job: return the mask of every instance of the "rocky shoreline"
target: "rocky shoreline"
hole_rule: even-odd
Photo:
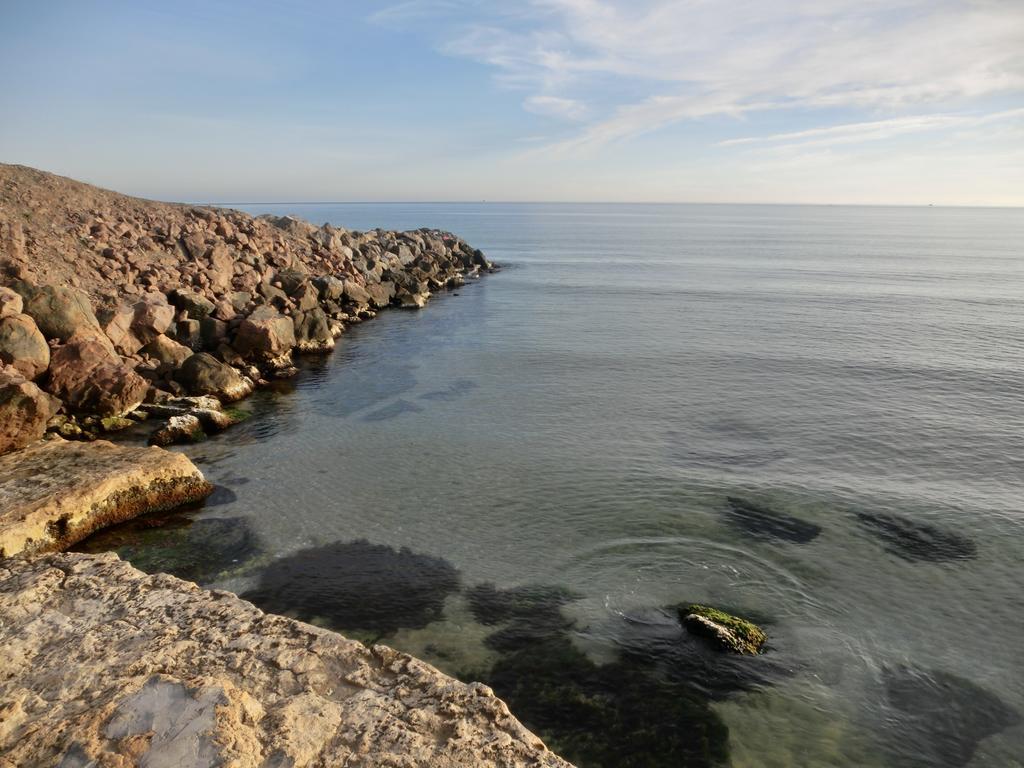
[[[25,167],[0,164],[0,634],[6,651],[0,665],[0,765],[170,765],[569,766],[517,722],[485,686],[461,684],[413,658],[381,646],[370,648],[290,619],[270,616],[228,593],[207,591],[165,575],[147,576],[110,555],[54,554],[106,525],[200,499],[212,489],[186,456],[161,449],[118,446],[99,438],[144,421],[153,425],[150,442],[160,446],[195,440],[235,422],[229,405],[270,381],[295,374],[294,355],[330,352],[346,328],[389,306],[421,308],[434,291],[457,286],[495,267],[484,255],[453,234],[432,230],[355,232],[285,217],[253,217],[237,211],[139,200]]]

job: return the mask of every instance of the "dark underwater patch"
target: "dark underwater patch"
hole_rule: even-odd
[[[506,625],[492,633],[485,640],[486,646],[499,651],[515,651],[536,642],[543,642],[553,637],[557,637],[571,629],[572,623],[561,611],[561,607],[580,597],[565,588],[553,586],[524,586],[501,591],[488,582],[472,588],[466,593],[470,608],[477,621],[485,626]]]
[[[890,748],[899,766],[927,766],[937,768],[958,768],[969,764],[980,741],[1020,722],[1020,714],[992,693],[970,681],[949,673],[906,666],[883,669],[883,682],[888,703],[897,713],[891,720]]]
[[[260,541],[245,518],[197,518],[180,514],[149,515],[100,531],[79,544],[74,550],[86,552],[116,551],[121,558],[147,573],[162,572],[202,584],[215,580],[220,575],[237,569],[261,552]]]
[[[204,506],[209,507],[221,506],[235,502],[238,498],[236,493],[229,488],[221,485],[217,485],[212,493],[205,499]]]
[[[284,614],[308,621],[321,618],[334,628],[346,630],[362,630],[384,635],[402,628],[421,628],[440,618],[445,598],[459,588],[459,573],[455,567],[443,559],[411,551],[358,540],[305,549],[275,561],[262,571],[257,587],[241,596],[269,612]]]
[[[414,413],[421,412],[423,408],[410,401],[404,399],[400,399],[392,403],[382,407],[363,416],[363,421],[373,422],[389,420],[397,417],[406,413]]]
[[[425,393],[419,396],[420,399],[436,401],[453,401],[478,388],[480,386],[475,382],[468,379],[461,379],[453,382],[446,388]]]
[[[731,657],[714,651],[685,633],[674,611],[660,609],[637,621],[627,619],[618,630],[619,659],[609,664],[596,664],[572,643],[575,626],[561,609],[580,596],[559,587],[531,586],[502,590],[484,583],[466,592],[470,607],[479,623],[498,627],[484,642],[501,655],[491,669],[462,676],[487,682],[508,704],[515,715],[544,739],[549,746],[581,768],[667,768],[720,765],[728,761],[728,729],[710,705],[709,682],[714,681],[718,695],[763,685],[768,677],[749,670],[770,668],[762,659]]]
[[[735,496],[727,496],[728,508],[725,513],[726,519],[733,527],[750,536],[761,539],[773,539],[802,544],[808,543],[816,538],[822,531],[820,526]]]
[[[936,562],[972,559],[977,556],[977,546],[972,540],[954,531],[892,514],[859,512],[855,515],[863,528],[880,540],[889,552],[911,562],[927,561]]]
[[[502,656],[488,676],[488,682],[522,722],[542,736],[550,748],[582,768],[666,768],[680,766],[711,766],[726,763],[728,756],[728,728],[693,690],[681,684],[655,680],[626,663],[597,665],[575,647],[567,636],[554,636]]]

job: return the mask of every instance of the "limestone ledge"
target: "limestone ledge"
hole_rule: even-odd
[[[0,766],[191,766],[433,766],[526,766],[572,768],[523,727],[485,685],[460,683],[422,662],[384,646],[369,648],[327,630],[265,613],[227,592],[206,590],[167,575],[146,575],[111,554],[92,555],[66,553],[0,561],[0,743]]]
[[[71,442],[56,438],[37,442],[24,449],[0,456],[0,557],[65,549],[101,528],[149,512],[166,510],[204,498],[213,488],[186,456],[161,449],[117,445],[104,441],[89,443]]]

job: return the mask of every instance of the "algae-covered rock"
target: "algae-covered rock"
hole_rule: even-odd
[[[767,639],[766,633],[753,623],[714,608],[697,604],[680,606],[679,614],[683,624],[688,631],[707,639],[721,649],[740,654],[755,655],[759,653]]]

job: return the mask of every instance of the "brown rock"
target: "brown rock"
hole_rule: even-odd
[[[143,341],[136,336],[131,327],[136,311],[131,307],[121,306],[116,309],[101,311],[98,316],[103,331],[113,344],[115,349],[119,354],[129,357],[136,354],[144,345]]]
[[[12,289],[4,286],[0,286],[0,318],[23,313],[24,302],[22,296]]]
[[[288,354],[296,343],[292,320],[266,305],[258,308],[241,322],[234,343],[235,349],[245,356],[265,360],[275,359]]]
[[[134,313],[131,325],[131,329],[135,336],[144,343],[148,343],[152,341],[158,336],[167,332],[174,320],[174,309],[162,294],[151,293],[147,295],[133,306]]]
[[[161,334],[157,336],[144,347],[142,351],[159,362],[161,371],[174,370],[178,369],[193,353],[191,349]]]
[[[149,385],[146,381],[105,348],[96,339],[75,336],[67,343],[57,348],[51,355],[50,374],[47,389],[61,399],[72,411],[108,416],[123,415],[138,406],[144,399]]]
[[[44,392],[14,369],[7,367],[0,367],[0,455],[21,449],[38,440],[44,435],[48,423],[60,406],[59,401]],[[0,502],[0,510],[5,505]]]
[[[47,370],[50,359],[50,350],[45,338],[29,315],[16,314],[0,318],[0,363],[10,365],[28,379],[33,380]]]

